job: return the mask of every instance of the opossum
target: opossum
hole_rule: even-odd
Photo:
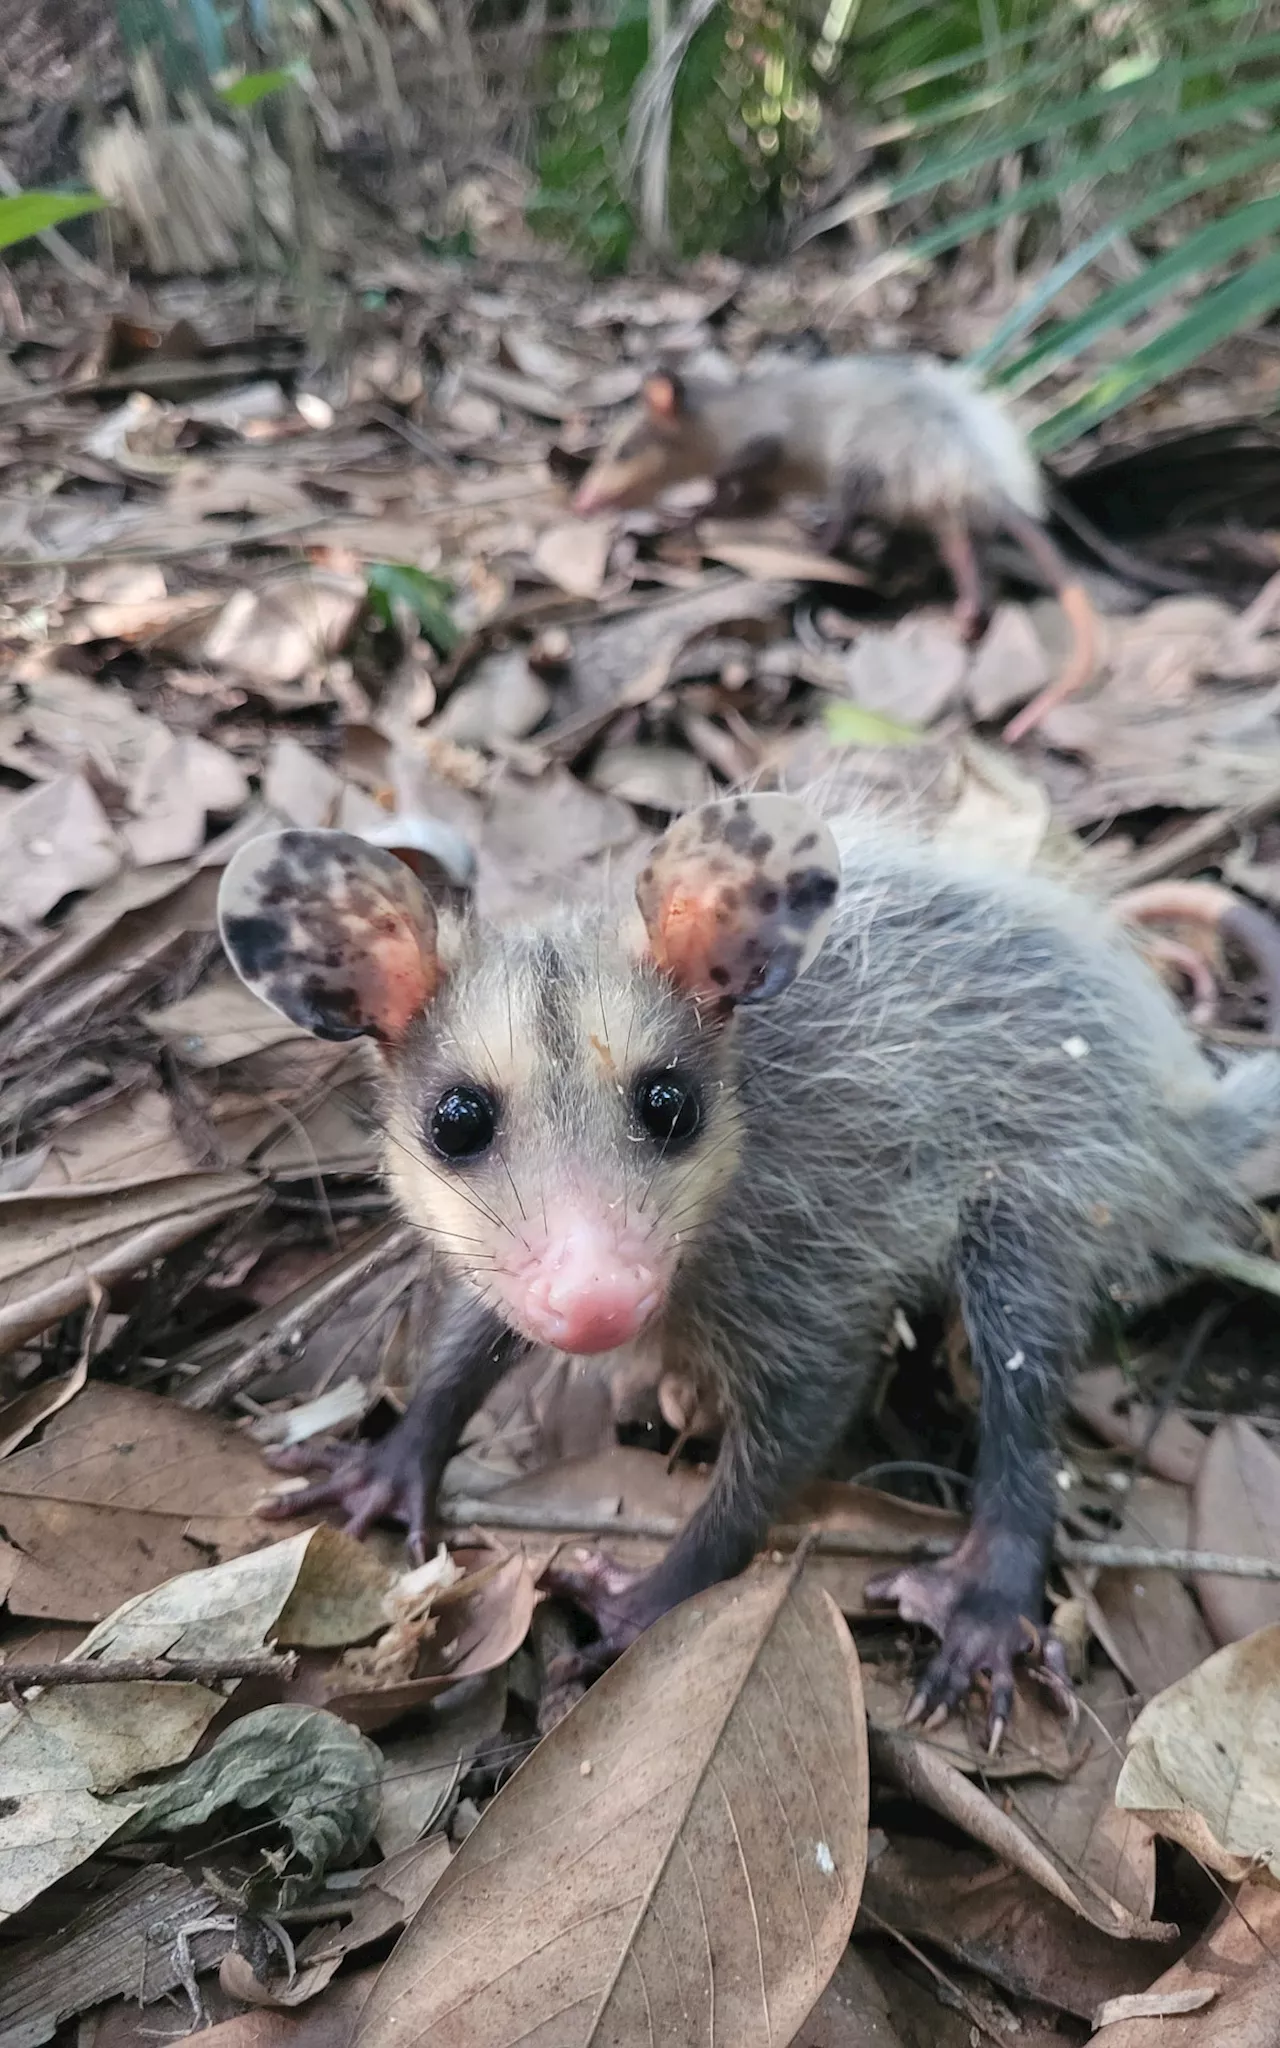
[[[1054,1514],[1054,1434],[1066,1384],[1102,1302],[1140,1298],[1163,1272],[1238,1234],[1248,1213],[1233,1170],[1280,1123],[1280,1057],[1260,1054],[1218,1079],[1122,928],[1060,883],[965,863],[864,812],[827,818],[791,796],[746,794],[708,803],[672,824],[641,873],[634,907],[573,907],[506,929],[436,910],[412,873],[389,853],[338,831],[288,831],[249,842],[225,870],[220,930],[239,975],[270,1005],[322,1038],[372,1037],[381,1047],[387,1176],[453,1278],[439,1338],[403,1422],[378,1445],[295,1456],[292,1468],[331,1463],[326,1477],[280,1504],[287,1514],[340,1503],[358,1532],[383,1512],[404,1518],[421,1554],[440,1474],[462,1427],[523,1345],[600,1353],[653,1330],[668,1370],[709,1390],[726,1426],[709,1494],[654,1570],[628,1576],[599,1556],[560,1575],[600,1628],[582,1668],[601,1668],[665,1609],[745,1567],[786,1499],[823,1465],[870,1387],[895,1308],[958,1298],[981,1387],[980,1443],[970,1531],[950,1559],[890,1573],[873,1591],[941,1638],[914,1702],[918,1713],[945,1711],[986,1673],[993,1744],[1010,1714],[1015,1656],[1033,1649],[1057,1693],[1068,1696],[1060,1652],[1039,1630]]]
[[[1048,710],[1088,682],[1096,663],[1097,622],[1085,590],[1045,529],[1045,494],[1039,469],[1021,432],[996,398],[981,389],[962,368],[923,354],[850,356],[782,370],[734,385],[689,384],[669,369],[647,379],[638,411],[623,422],[590,467],[573,501],[579,514],[649,504],[675,483],[708,478],[718,486],[713,508],[721,512],[761,510],[789,493],[822,497],[831,508],[823,545],[835,547],[856,517],[871,514],[895,525],[930,531],[957,589],[957,620],[967,635],[976,631],[985,609],[973,534],[1003,528],[1028,551],[1056,591],[1072,629],[1073,648],[1063,673],[1016,716],[1005,732],[1011,742],[1031,731]]]

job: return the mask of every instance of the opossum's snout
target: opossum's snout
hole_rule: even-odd
[[[646,1231],[577,1209],[550,1212],[520,1233],[522,1242],[491,1277],[491,1286],[501,1299],[513,1323],[534,1340],[571,1353],[588,1354],[610,1350],[637,1336],[658,1310],[666,1293],[666,1276],[659,1271],[661,1252]]]

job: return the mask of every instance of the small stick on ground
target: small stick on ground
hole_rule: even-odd
[[[459,1498],[442,1502],[440,1518],[450,1532],[488,1528],[607,1540],[610,1536],[666,1542],[683,1526],[672,1517],[605,1517],[589,1508],[543,1508]],[[1077,1539],[1059,1533],[1053,1551],[1060,1562],[1086,1566],[1235,1577],[1280,1582],[1280,1559]],[[781,1525],[770,1530],[763,1549],[791,1550],[812,1539],[813,1555],[915,1560],[949,1555],[957,1540],[951,1537],[919,1538],[896,1534],[886,1536],[842,1530],[814,1531],[812,1525]]]
[[[183,1659],[68,1659],[56,1662],[0,1664],[0,1686],[10,1692],[37,1687],[48,1688],[128,1682],[175,1682],[208,1684],[255,1676],[291,1678],[298,1662],[295,1653],[262,1652],[237,1658]]]

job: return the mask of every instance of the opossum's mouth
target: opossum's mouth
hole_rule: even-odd
[[[666,1292],[666,1277],[659,1268],[658,1248],[645,1232],[577,1216],[551,1217],[539,1238],[523,1232],[520,1257],[505,1260],[489,1281],[514,1326],[534,1341],[577,1355],[610,1351],[638,1336],[658,1311]]]

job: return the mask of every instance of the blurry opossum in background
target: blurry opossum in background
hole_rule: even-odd
[[[669,1606],[744,1568],[786,1499],[823,1465],[872,1382],[894,1308],[957,1299],[983,1393],[971,1530],[950,1559],[891,1573],[872,1591],[941,1637],[915,1701],[921,1713],[948,1708],[985,1673],[993,1744],[1010,1714],[1014,1658],[1031,1651],[1060,1697],[1068,1693],[1059,1649],[1040,1629],[1054,1510],[1054,1432],[1066,1385],[1102,1301],[1140,1297],[1160,1275],[1238,1233],[1248,1216],[1233,1171],[1280,1123],[1280,1058],[1262,1054],[1218,1079],[1120,926],[1062,885],[956,859],[858,809],[827,819],[788,795],[748,795],[708,804],[672,824],[641,874],[635,908],[575,908],[504,928],[436,910],[411,872],[390,854],[341,832],[289,831],[244,846],[224,874],[221,931],[237,971],[268,1003],[322,1038],[373,1037],[382,1049],[386,1169],[397,1198],[452,1274],[448,1303],[410,1409],[378,1444],[295,1455],[328,1473],[279,1505],[288,1514],[340,1503],[357,1529],[392,1513],[425,1545],[438,1481],[460,1431],[522,1346],[602,1353],[651,1329],[669,1371],[709,1389],[726,1427],[709,1494],[651,1573],[629,1576],[598,1556],[558,1580],[593,1613],[600,1633],[582,1668],[600,1668]]]
[[[579,514],[649,505],[674,484],[707,478],[716,484],[713,512],[758,512],[791,495],[819,496],[829,509],[822,544],[834,548],[858,516],[874,516],[894,526],[921,528],[932,535],[956,588],[958,620],[966,634],[976,631],[985,608],[974,536],[1004,530],[1019,542],[1059,597],[1072,633],[1071,653],[1061,675],[1016,716],[1005,733],[1010,741],[1026,735],[1051,707],[1088,682],[1096,663],[1096,621],[1083,585],[1046,530],[1045,491],[1036,460],[1012,416],[963,369],[924,354],[858,355],[787,367],[731,385],[689,382],[669,368],[646,379],[640,405],[607,440],[578,489],[574,503]]]

